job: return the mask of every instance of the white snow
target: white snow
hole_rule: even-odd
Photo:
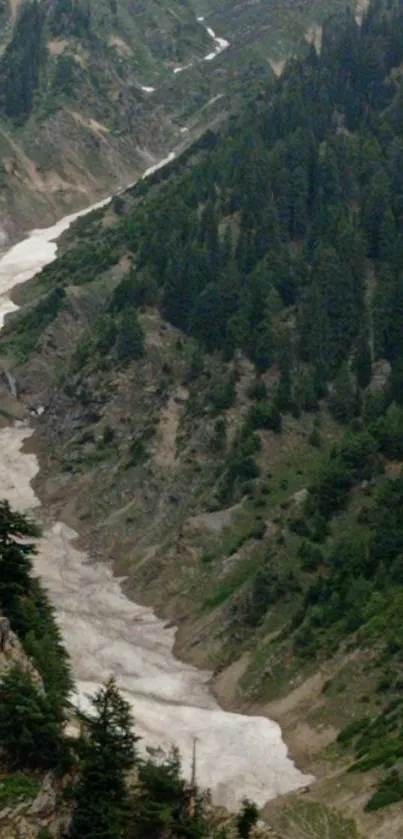
[[[209,35],[215,43],[215,47],[213,51],[209,52],[203,59],[205,61],[210,61],[217,57],[221,53],[230,46],[229,42],[225,39],[216,36],[215,31],[204,23],[204,16],[198,16],[197,21],[203,25]],[[188,63],[187,65],[175,67],[173,70],[173,74],[177,74],[192,67],[194,63]]]
[[[137,730],[149,745],[179,746],[183,759],[184,770],[189,776],[193,737],[199,737],[197,749],[197,772],[199,785],[211,788],[214,801],[233,808],[245,794],[261,805],[270,798],[305,785],[312,779],[301,774],[288,757],[279,726],[266,718],[228,713],[221,710],[209,691],[210,673],[200,671],[177,660],[172,653],[175,630],[165,628],[149,608],[140,607],[126,598],[120,584],[106,564],[90,564],[85,554],[76,550],[72,543],[76,534],[63,524],[57,523],[41,538],[35,566],[48,589],[71,658],[78,689],[78,702],[84,707],[88,705],[88,697],[111,673],[116,676],[119,686],[133,705]],[[107,199],[90,208],[65,218],[51,228],[33,231],[27,239],[13,247],[0,261],[0,323],[6,312],[16,308],[7,295],[15,285],[34,276],[37,271],[55,258],[57,247],[54,240],[79,216],[111,200]],[[30,484],[38,470],[36,455],[21,453],[22,442],[33,433],[27,424],[17,423],[0,431],[0,497],[6,497],[14,507],[24,511],[34,510],[40,504]],[[174,159],[173,153],[146,171],[144,177]]]
[[[221,53],[230,46],[229,42],[223,38],[217,37],[214,30],[205,24],[205,28],[210,37],[215,41],[216,46],[214,50],[206,55],[204,58],[205,61],[210,61],[217,57]],[[198,22],[203,22],[205,18],[197,18]]]
[[[173,74],[175,74],[175,75],[184,71],[192,67],[193,65],[193,63],[191,62],[183,66],[179,66],[173,69]]]
[[[149,93],[153,93],[155,90],[155,88],[151,86],[141,86],[141,88],[144,92]]]
[[[153,165],[146,170],[142,176],[142,179],[145,179],[159,169],[163,167],[173,160],[176,156],[175,152],[170,152],[167,157]]]

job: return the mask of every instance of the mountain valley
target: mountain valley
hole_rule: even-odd
[[[0,98],[0,180],[1,242],[13,241],[33,227],[54,223],[63,214],[82,207],[131,182],[150,165],[173,148],[180,148],[225,116],[270,79],[279,62],[302,43],[329,11],[342,6],[339,0],[319,5],[309,0],[295,6],[290,2],[276,6],[268,2],[200,5],[194,0],[177,0],[169,4],[161,0],[144,3],[132,0],[55,0],[51,2],[4,0],[0,10],[0,74],[2,92]]]
[[[373,0],[366,9],[341,9],[302,7],[287,25],[288,3],[277,10],[287,34],[272,40],[266,5],[212,2],[196,9],[187,4],[188,24],[174,43],[168,11],[157,38],[150,20],[152,5],[139,12],[148,61],[127,71],[127,99],[117,105],[109,94],[96,98],[93,75],[80,75],[76,96],[85,104],[73,119],[83,130],[76,157],[92,184],[80,204],[116,185],[120,191],[87,214],[49,234],[37,231],[0,262],[5,321],[0,337],[0,418],[6,440],[13,419],[32,425],[22,453],[5,444],[5,461],[18,473],[24,458],[38,457],[40,471],[31,473],[45,531],[67,527],[78,533],[77,547],[91,557],[87,575],[96,594],[98,563],[109,563],[123,587],[115,596],[124,612],[127,598],[156,614],[175,641],[174,652],[183,666],[210,671],[209,689],[224,710],[278,721],[296,769],[315,780],[263,804],[263,835],[286,839],[400,839],[403,831],[403,621],[403,443],[403,300],[402,287],[403,203],[403,15],[400,3]],[[68,34],[70,2],[52,24],[53,3],[47,5],[44,27],[57,26],[52,49],[67,58],[73,48],[90,67],[91,38],[83,55],[81,33]],[[105,164],[88,148],[84,159],[83,111],[93,133],[134,113],[133,122],[105,144]],[[13,128],[13,137],[28,137],[44,106],[50,75],[26,122]],[[69,90],[62,108],[48,115],[40,127],[65,123]],[[91,25],[98,34],[110,24],[101,4]],[[130,41],[128,31],[117,26],[112,55]],[[13,44],[12,18],[6,18],[3,57]],[[132,183],[158,156],[166,158],[162,167]],[[171,833],[171,837],[233,836],[225,832]],[[279,77],[274,73],[290,50],[295,52]],[[54,133],[55,151],[63,157],[63,139]],[[107,592],[110,580],[105,566],[99,572]],[[104,84],[116,84],[117,64]],[[283,32],[272,8],[270,25]],[[94,669],[103,650],[94,646]],[[34,1],[29,14],[42,12]]]

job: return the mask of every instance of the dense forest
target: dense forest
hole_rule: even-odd
[[[320,55],[310,46],[305,57],[289,61],[281,77],[218,132],[210,132],[178,159],[113,202],[118,222],[109,228],[97,227],[103,210],[83,220],[76,229],[80,244],[70,241],[62,257],[39,275],[40,301],[11,321],[1,348],[23,362],[37,349],[42,334],[69,304],[64,286],[90,284],[129,253],[133,267],[112,292],[75,350],[63,385],[77,391],[91,366],[106,371],[140,363],[146,352],[141,314],[152,307],[194,342],[195,350],[189,365],[187,384],[201,394],[206,357],[218,358],[225,371],[213,394],[217,467],[212,495],[217,510],[246,498],[264,506],[271,484],[258,465],[264,433],[281,435],[287,418],[313,417],[310,445],[318,452],[315,472],[298,509],[285,506],[277,522],[280,531],[246,585],[230,605],[228,624],[245,633],[260,630],[274,604],[285,605],[288,617],[267,653],[302,668],[330,657],[348,643],[372,648],[375,665],[383,668],[376,692],[388,700],[378,713],[366,711],[338,736],[339,749],[347,749],[352,773],[374,768],[380,773],[378,788],[366,804],[369,811],[402,799],[403,661],[403,478],[400,471],[403,454],[403,84],[403,10],[400,3],[373,0],[360,28],[349,11],[325,23]],[[227,442],[225,413],[236,402],[236,374],[231,366],[240,354],[254,364],[255,376],[246,417],[234,440]],[[337,426],[337,442],[325,448],[323,426],[329,416]]]

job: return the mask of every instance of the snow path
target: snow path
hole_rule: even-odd
[[[279,726],[268,719],[224,712],[211,695],[208,685],[211,674],[196,669],[177,660],[172,653],[175,630],[166,628],[150,609],[139,606],[125,597],[119,582],[106,564],[89,564],[86,555],[73,547],[74,532],[61,523],[57,523],[41,538],[35,567],[48,589],[71,659],[77,686],[79,703],[86,708],[89,696],[110,674],[114,674],[121,689],[133,705],[137,732],[144,737],[147,744],[169,748],[174,743],[180,748],[185,773],[189,777],[193,740],[197,736],[197,774],[199,785],[212,790],[213,801],[233,809],[246,794],[260,805],[271,798],[302,786],[312,780],[299,772],[288,757]],[[66,217],[51,228],[33,231],[28,238],[11,248],[0,261],[0,325],[4,322],[4,315],[17,307],[9,299],[9,293],[16,284],[27,280],[56,257],[57,250],[56,239],[79,216],[108,203],[108,198],[90,208]],[[0,498],[6,497],[14,508],[25,511],[35,510],[40,504],[30,485],[38,470],[36,455],[21,453],[22,442],[33,433],[27,424],[17,423],[0,431]],[[144,177],[174,158],[173,152],[164,160],[147,170]]]
[[[226,39],[217,37],[213,29],[205,24],[203,16],[197,17],[197,21],[203,25],[209,35],[214,41],[216,45],[214,50],[208,53],[203,59],[205,61],[210,61],[217,57],[221,53],[230,46],[229,42]],[[173,70],[173,74],[177,74],[194,66],[192,62],[185,65],[176,67]]]

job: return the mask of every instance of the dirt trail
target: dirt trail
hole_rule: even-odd
[[[156,449],[154,455],[155,464],[161,467],[169,467],[174,464],[176,456],[176,443],[180,420],[183,412],[184,406],[188,398],[188,391],[184,388],[179,388],[176,394],[171,396],[166,407],[162,412],[156,435]]]

